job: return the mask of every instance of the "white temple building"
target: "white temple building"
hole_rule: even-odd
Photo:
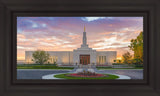
[[[66,65],[75,65],[76,63],[79,64],[93,64],[93,63],[97,65],[112,65],[113,61],[117,58],[117,51],[99,51],[93,50],[93,49],[88,47],[87,40],[86,31],[85,33],[85,28],[84,26],[83,38],[82,40],[83,42],[80,48],[78,48],[72,51],[46,51],[48,52],[50,56],[50,61],[49,59],[48,63],[53,64],[55,61],[57,64]],[[25,51],[25,63],[28,64],[33,64],[34,62],[32,60],[32,55],[34,51]]]

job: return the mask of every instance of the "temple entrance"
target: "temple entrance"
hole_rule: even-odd
[[[80,64],[81,64],[85,65],[90,64],[90,55],[80,55]]]

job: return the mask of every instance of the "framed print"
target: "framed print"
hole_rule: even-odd
[[[27,13],[17,13],[13,14],[13,23],[15,23],[14,31],[17,35],[13,37],[18,41],[15,41],[17,45],[14,52],[18,53],[17,54],[17,64],[13,64],[13,79],[15,83],[25,80],[29,83],[33,82],[34,79],[44,83],[47,81],[53,82],[55,85],[55,82],[68,83],[72,82],[72,84],[82,82],[88,84],[88,82],[92,84],[106,82],[104,83],[115,82],[142,83],[147,83],[147,74],[148,70],[146,69],[148,65],[146,60],[144,65],[143,62],[143,57],[148,58],[147,54],[143,54],[143,33],[147,38],[147,31],[145,31],[145,22],[147,22],[147,13],[135,13],[133,14],[137,16],[132,16],[133,13],[126,13],[126,14],[123,13],[110,17],[106,15],[111,15],[111,13],[88,13],[89,17],[82,17],[84,13],[80,13],[81,17],[80,18],[79,13],[74,14],[72,13],[63,14],[63,18],[58,12],[59,18],[53,13],[48,13],[48,17],[40,15],[46,13],[32,14],[27,16]],[[82,24],[83,32],[76,32],[77,28],[79,31]],[[88,26],[90,31],[86,32]],[[147,46],[147,43],[144,43],[144,46]],[[130,27],[132,31],[128,31]],[[122,26],[119,27],[120,22]],[[74,25],[74,28],[70,27]],[[81,82],[74,81],[76,80]],[[120,80],[119,82],[116,80]]]
[[[135,79],[144,79],[143,72],[143,35],[143,18],[147,18],[142,16],[132,17],[69,17],[25,17],[17,16],[17,75],[17,79],[61,79],[88,80],[92,79],[97,80],[119,80],[126,79],[130,80]],[[80,29],[83,29],[83,32],[80,32]],[[118,25],[121,24],[121,26]]]
[[[39,2],[33,1],[32,2],[15,0],[14,2],[9,0],[1,0],[0,5],[0,25],[1,37],[0,44],[1,42],[0,73],[1,78],[0,81],[0,96],[27,95],[33,96],[36,95],[89,95],[128,96],[128,95],[135,96],[160,96],[160,79],[158,75],[160,66],[159,63],[159,42],[158,44],[160,30],[158,26],[160,21],[159,17],[160,15],[159,10],[160,10],[159,6],[160,2],[156,0],[150,0],[146,2],[142,0],[134,2],[132,1],[120,1],[116,0],[112,1],[107,1],[103,0],[99,1],[92,1],[92,3],[88,0],[84,2],[71,0],[67,1],[62,0],[62,2],[41,0]]]

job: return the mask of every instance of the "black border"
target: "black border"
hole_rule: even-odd
[[[148,45],[149,45],[148,43],[149,39],[147,34],[148,34],[149,31],[146,31],[150,28],[147,25],[149,22],[148,16],[149,18],[149,14],[147,11],[133,12],[113,12],[115,11],[109,12],[104,11],[98,12],[72,12],[67,11],[69,12],[59,12],[61,13],[53,12],[35,12],[37,13],[31,12],[24,12],[26,13],[20,12],[16,12],[12,13],[12,17],[11,21],[13,21],[12,31],[12,36],[11,40],[13,41],[11,48],[12,49],[14,50],[10,51],[13,53],[11,58],[13,58],[12,61],[13,63],[10,65],[12,69],[11,73],[12,78],[11,82],[13,83],[11,84],[33,84],[31,85],[39,84],[37,85],[42,84],[48,85],[63,84],[63,85],[66,84],[68,85],[75,84],[87,85],[92,84],[108,84],[106,85],[113,84],[147,84],[149,80],[149,74],[148,76],[149,71],[148,69],[149,55],[147,54],[148,50],[147,48],[149,48]],[[74,16],[72,17],[81,16],[112,16],[119,17],[117,16],[124,17],[122,16],[131,17],[143,17],[143,23],[144,29],[143,27],[144,33],[144,41],[147,41],[145,42],[144,43],[144,66],[145,66],[143,71],[144,75],[143,74],[144,79],[142,80],[138,79],[140,80],[104,80],[39,80],[28,80],[20,79],[16,80],[16,72],[17,49],[16,43],[17,43],[17,23],[16,17],[19,17],[17,16],[22,17],[26,17],[47,16],[59,17],[60,16]]]
[[[23,95],[30,96],[41,96],[48,95],[46,96],[61,95],[91,95],[98,96],[96,95],[121,96],[129,96],[127,95],[134,96],[160,96],[160,76],[158,75],[160,72],[159,67],[160,69],[159,58],[160,50],[160,45],[158,41],[160,40],[160,26],[159,28],[160,22],[160,0],[140,0],[136,1],[130,0],[91,0],[93,1],[87,0],[83,1],[69,0],[34,0],[30,1],[24,0],[0,0],[0,47],[0,54],[1,52],[0,59],[0,96],[19,96]],[[129,83],[123,84],[126,82],[121,82],[117,83],[113,81],[106,84],[103,82],[100,84],[84,84],[90,82],[81,82],[78,84],[65,84],[61,82],[61,84],[50,84],[54,82],[48,81],[48,84],[39,84],[42,82],[36,81],[31,83],[35,84],[29,84],[22,82],[18,82],[24,84],[17,84],[17,82],[12,82],[13,78],[11,77],[13,70],[9,70],[15,66],[11,66],[12,64],[13,56],[12,52],[13,52],[12,46],[15,44],[12,37],[16,33],[13,33],[14,28],[12,28],[12,15],[16,12],[22,12],[27,13],[34,12],[32,13],[46,12],[47,15],[51,12],[54,12],[58,14],[62,13],[66,13],[70,12],[74,14],[76,12],[78,13],[83,12],[86,14],[89,12],[99,12],[97,13],[106,12],[143,12],[147,12],[147,16],[148,20],[146,25],[148,25],[146,29],[148,33],[146,38],[144,38],[144,42],[148,41],[147,42],[148,46],[146,47],[147,49],[148,60],[148,65],[147,69],[149,70],[147,82],[135,83]],[[147,58],[143,58],[146,60]]]

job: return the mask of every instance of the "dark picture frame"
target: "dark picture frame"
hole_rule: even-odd
[[[85,0],[85,2],[80,1],[68,0],[60,0],[58,1],[46,0],[30,1],[22,0],[0,0],[0,44],[1,45],[0,50],[1,55],[0,56],[0,96],[18,96],[25,95],[34,96],[36,95],[41,96],[45,95],[49,96],[54,95],[93,95],[98,96],[96,95],[121,96],[129,96],[127,95],[134,96],[160,96],[160,76],[157,74],[160,73],[160,65],[158,64],[160,51],[157,49],[160,49],[160,44],[158,43],[160,35],[160,27],[158,26],[160,23],[160,1],[156,0],[147,0],[149,1],[141,0],[136,1],[128,0],[114,0],[110,1],[106,0],[102,0],[98,1],[94,0],[90,1],[91,0]],[[16,21],[15,17],[20,16],[44,16],[49,16],[143,16],[144,18],[144,65],[145,63],[144,70],[144,80],[83,80],[25,80],[16,80],[16,62],[17,58],[16,54]]]
[[[18,79],[17,81],[17,68],[16,70],[17,65],[16,60],[17,62],[17,45],[16,47],[17,41],[17,17],[53,17],[62,17],[62,16],[66,17],[75,16],[73,17],[82,16],[105,16],[126,17],[143,17],[143,22],[144,26],[143,31],[145,31],[144,34],[144,40],[145,38],[147,42],[144,42],[144,46],[147,47],[148,45],[147,40],[149,40],[147,33],[148,33],[147,28],[148,28],[146,24],[148,24],[145,22],[148,22],[148,17],[149,17],[147,12],[146,11],[136,12],[117,12],[111,11],[113,12],[107,12],[107,13],[103,11],[101,12],[74,12],[74,13],[70,11],[66,12],[58,13],[60,12],[51,12],[49,11],[46,16],[46,12],[36,12],[38,13],[31,12],[27,13],[21,12],[15,12],[11,14],[11,21],[13,21],[12,31],[13,33],[11,38],[13,42],[13,46],[10,46],[13,48],[11,48],[13,53],[11,59],[12,57],[12,62],[15,62],[11,64],[8,65],[12,67],[11,71],[11,75],[12,83],[17,84],[50,84],[68,84],[66,85],[75,84],[105,84],[120,84],[118,83],[125,84],[135,84],[139,83],[140,84],[144,84],[148,83],[148,77],[147,75],[149,71],[147,68],[148,66],[148,62],[149,58],[147,50],[149,49],[145,48],[144,51],[144,58],[146,58],[144,61],[143,79],[127,80],[121,80],[117,81],[113,80],[77,80],[57,80],[30,80],[32,79],[25,81],[27,80],[21,79],[22,80]]]

